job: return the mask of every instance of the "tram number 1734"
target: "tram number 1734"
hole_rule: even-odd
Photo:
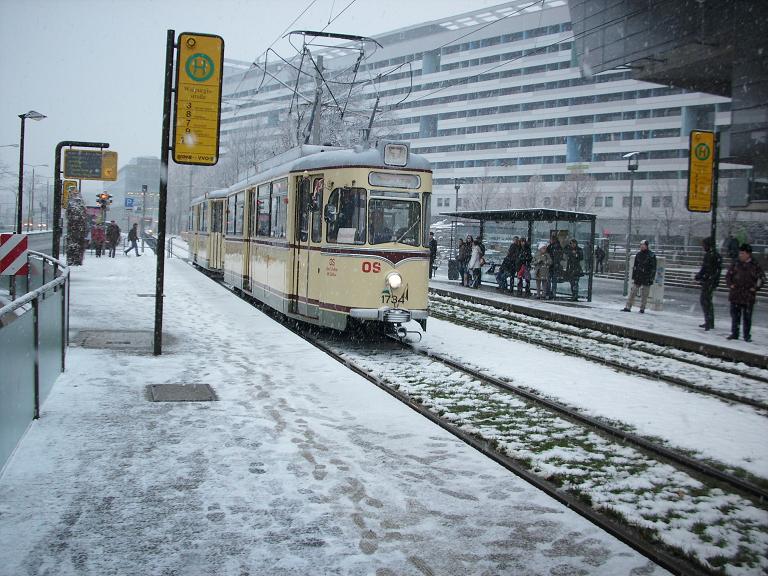
[[[397,295],[386,293],[382,293],[381,298],[382,304],[388,304],[393,305],[396,307],[405,303],[408,302],[408,294],[407,289],[402,295],[398,297]]]

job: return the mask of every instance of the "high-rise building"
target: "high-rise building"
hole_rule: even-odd
[[[596,74],[575,65],[572,50],[574,38],[567,2],[560,0],[516,0],[496,6],[397,30],[375,37],[382,47],[362,61],[354,76],[350,76],[360,52],[352,45],[312,53],[322,56],[326,90],[339,94],[338,85],[354,78],[358,109],[378,103],[381,111],[374,123],[381,133],[388,130],[411,143],[412,151],[429,157],[434,169],[433,214],[455,211],[455,183],[460,183],[459,209],[510,208],[556,208],[597,213],[599,234],[623,238],[626,233],[630,176],[624,154],[639,151],[639,169],[634,173],[633,232],[668,240],[707,235],[710,215],[695,215],[685,209],[689,129],[717,130],[730,124],[730,98],[634,80],[628,69],[617,68]],[[292,94],[294,85],[314,86],[314,71],[296,81],[297,58],[288,63],[278,60],[263,69],[231,61],[225,77],[222,126],[225,145],[238,132],[257,130],[279,140],[289,110],[308,105]],[[727,164],[721,165],[721,194],[727,190],[729,179],[746,175],[746,166]]]
[[[123,230],[127,230],[135,222],[139,222],[142,229],[149,231],[155,231],[157,227],[158,216],[157,209],[159,194],[160,170],[160,160],[155,157],[137,157],[131,159],[127,164],[119,168],[117,181],[104,183],[104,191],[112,195],[112,203],[109,208],[107,219],[116,221]],[[142,228],[142,217],[144,220]]]

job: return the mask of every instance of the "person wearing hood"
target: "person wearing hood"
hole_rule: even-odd
[[[703,239],[702,246],[705,251],[701,267],[695,278],[701,285],[700,302],[704,316],[704,323],[700,325],[706,331],[710,330],[714,328],[714,317],[713,294],[719,283],[722,269],[722,259],[720,255],[714,247],[711,236]]]

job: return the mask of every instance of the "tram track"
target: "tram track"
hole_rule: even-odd
[[[505,312],[479,305],[433,295],[430,304],[430,316],[477,330],[520,341],[591,361],[631,374],[666,382],[698,393],[749,406],[768,412],[768,370],[734,364],[685,351],[680,351],[623,337],[605,334],[535,318],[529,318],[514,312]]]
[[[414,349],[389,340],[374,345],[291,321],[267,308],[259,307],[308,342],[526,481],[573,510],[673,574],[730,574],[730,567],[747,565],[768,570],[763,551],[768,548],[768,494],[764,489],[644,439],[579,414],[573,410],[433,352]],[[682,524],[699,540],[696,545],[676,540]],[[718,535],[714,548],[722,547],[732,552],[711,556],[713,526]],[[522,418],[528,431],[519,438],[508,438],[508,432],[517,429]],[[469,396],[465,396],[467,386],[485,389]],[[440,366],[437,375],[430,366]],[[687,511],[679,520],[680,508]]]
[[[312,335],[301,336],[345,365],[530,483],[567,505],[662,566],[676,574],[711,574],[724,573],[707,562],[694,558],[663,531],[650,530],[644,522],[634,523],[623,517],[632,506],[621,497],[636,492],[634,488],[615,494],[585,489],[572,473],[573,466],[578,466],[572,458],[555,465],[552,460],[545,465],[533,454],[538,448],[511,448],[499,432],[522,414],[528,416],[543,409],[540,422],[537,416],[531,426],[539,432],[542,451],[552,450],[549,438],[563,435],[564,421],[579,428],[575,446],[596,445],[596,451],[585,456],[584,462],[607,460],[607,469],[616,468],[609,479],[603,470],[597,473],[599,484],[617,486],[633,476],[628,469],[644,474],[651,468],[664,469],[656,476],[664,479],[657,505],[663,508],[668,497],[685,507],[693,506],[694,515],[712,519],[716,501],[723,497],[737,513],[716,514],[717,520],[731,534],[748,534],[753,531],[768,540],[768,515],[765,490],[665,447],[582,415],[571,409],[494,378],[438,354],[407,348],[408,353],[422,358],[428,363],[422,368],[399,352],[393,355],[393,345],[386,346],[378,352],[365,345],[359,347],[347,340],[337,342]],[[473,395],[473,408],[469,410],[463,400],[455,398],[456,388],[417,382],[428,369],[429,363],[438,363],[449,370],[437,378],[446,382],[470,381],[484,387],[490,386],[496,392],[485,392],[491,406],[477,406]],[[510,408],[512,419],[492,415],[500,406],[522,402],[526,404]],[[410,366],[409,373],[396,378],[385,376],[393,365]],[[757,529],[751,523],[756,514],[763,517],[763,524]],[[635,512],[639,514],[649,501],[642,496]],[[569,452],[568,442],[559,443],[556,451]],[[425,390],[436,385],[439,392],[431,395]],[[493,425],[497,417],[507,422],[499,427]],[[699,531],[705,528],[704,522],[694,523]],[[379,357],[372,362],[365,357]],[[467,417],[468,411],[478,417]],[[350,348],[359,348],[351,354]]]

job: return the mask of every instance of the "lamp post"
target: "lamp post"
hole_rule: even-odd
[[[22,230],[22,217],[23,195],[24,140],[25,124],[25,120],[28,119],[38,121],[47,117],[39,112],[32,110],[24,114],[19,115],[21,122],[21,127],[19,149],[19,178],[18,191],[16,229],[16,234],[21,234]]]
[[[457,221],[455,217],[454,219],[452,228],[451,243],[451,248],[450,252],[456,260],[458,255],[453,253],[454,247],[454,238],[457,232]],[[459,190],[461,186],[459,182],[458,178],[454,178],[455,198],[454,211],[458,213],[458,206]]]
[[[28,212],[27,227],[26,225],[27,232],[34,229],[33,225],[34,223],[34,203],[35,181],[35,167],[48,167],[48,164],[23,164],[26,166],[32,168],[32,184],[30,193],[30,197],[28,205]]]
[[[628,215],[628,222],[626,242],[625,253],[625,265],[624,278],[623,295],[628,296],[629,274],[629,268],[631,241],[632,218],[633,204],[633,187],[634,181],[633,177],[634,173],[638,168],[638,156],[641,152],[631,152],[622,156],[628,160],[628,170],[630,174],[630,189]]]

